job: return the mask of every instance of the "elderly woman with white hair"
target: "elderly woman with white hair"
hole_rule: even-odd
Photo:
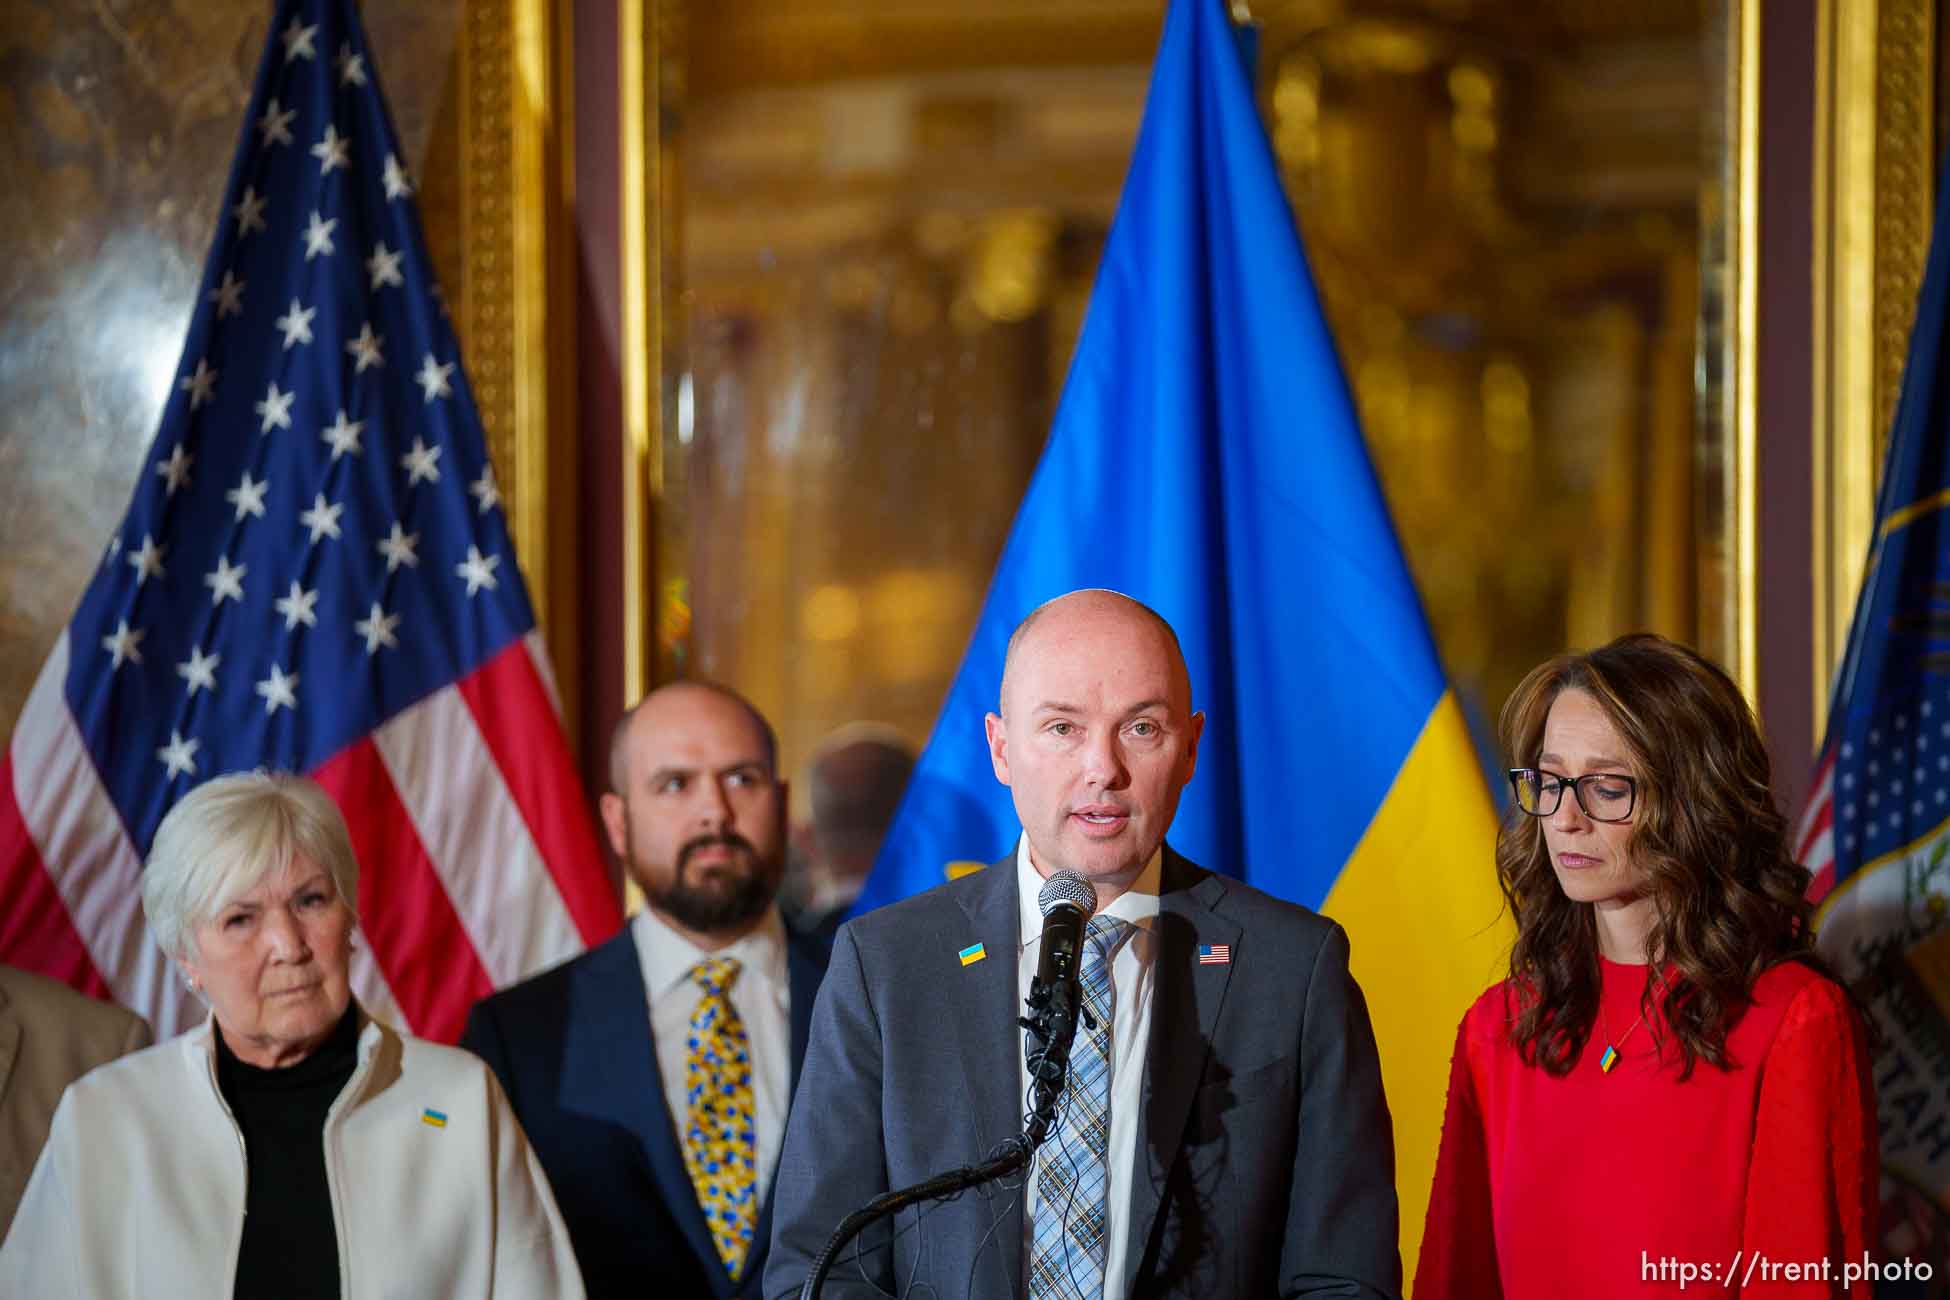
[[[143,908],[155,939],[211,1008],[210,1020],[184,1035],[96,1070],[68,1088],[0,1256],[0,1296],[581,1297],[584,1291],[565,1229],[542,1171],[491,1072],[470,1054],[406,1036],[365,1014],[351,996],[347,967],[356,929],[357,865],[340,812],[320,787],[300,777],[262,773],[217,778],[189,793],[161,823],[143,879]]]

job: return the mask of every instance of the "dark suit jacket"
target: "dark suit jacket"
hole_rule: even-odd
[[[150,1045],[153,1039],[149,1024],[130,1011],[83,995],[56,981],[7,966],[0,966],[0,1238],[4,1238],[48,1133],[55,1108],[68,1085],[97,1066]]]
[[[756,1295],[767,1255],[773,1198],[767,1190],[741,1284],[734,1284],[723,1268],[695,1197],[668,1110],[651,1036],[648,1003],[631,928],[580,957],[483,1000],[472,1010],[460,1044],[481,1056],[497,1075],[550,1180],[591,1297],[653,1295],[678,1300]],[[824,958],[816,944],[787,939],[793,1081],[796,1086]]]
[[[1391,1126],[1366,1004],[1347,970],[1348,940],[1334,922],[1196,866],[1165,849],[1148,1056],[1130,1207],[1127,1294],[1136,1297],[1398,1296],[1401,1285]],[[780,1160],[767,1297],[793,1296],[836,1223],[877,1194],[980,1159],[1021,1129],[1017,882],[1013,860],[855,919],[841,929],[814,1016],[813,1036]],[[995,1188],[898,1216],[890,1253],[887,1232],[869,1233],[858,1264],[848,1249],[821,1293],[834,1299],[876,1295],[874,1287],[953,1300],[1022,1294],[1023,1199],[1017,1191]],[[1230,944],[1230,964],[1198,964],[1197,948]],[[956,954],[980,941],[988,957],[964,968]]]

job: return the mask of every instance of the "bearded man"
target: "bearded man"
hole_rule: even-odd
[[[500,1078],[552,1184],[591,1297],[644,1294],[721,1299],[757,1292],[770,1235],[771,1186],[825,958],[817,942],[789,939],[774,901],[785,869],[787,788],[777,777],[776,734],[748,700],[721,685],[681,681],[652,692],[616,724],[611,747],[611,788],[599,801],[608,839],[646,903],[620,935],[580,957],[481,1001],[470,1015],[461,1044],[482,1056]]]

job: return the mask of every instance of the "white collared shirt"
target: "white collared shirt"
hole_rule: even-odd
[[[631,921],[650,1010],[650,1024],[665,1101],[680,1148],[688,1123],[688,1026],[703,992],[689,975],[697,964],[709,957],[734,958],[742,967],[728,995],[748,1034],[752,1069],[758,1194],[762,1209],[780,1155],[790,1094],[790,990],[784,925],[775,906],[754,930],[722,950],[708,953],[698,948],[645,907]]]
[[[1111,1056],[1111,1124],[1106,1155],[1108,1179],[1104,1300],[1123,1300],[1125,1271],[1129,1253],[1130,1199],[1141,1117],[1143,1080],[1149,1032],[1163,848],[1154,853],[1130,888],[1098,912],[1130,923],[1110,960],[1114,996]],[[1038,964],[1043,920],[1036,898],[1045,880],[1030,860],[1026,836],[1020,839],[1016,859],[1019,900],[1018,1006],[1027,996]],[[1026,1279],[1033,1248],[1033,1223],[1038,1200],[1036,1176],[1031,1175],[1025,1200],[1023,1266]],[[1026,1100],[1030,1083],[1026,1060],[1019,1060],[1020,1096]],[[1037,1165],[1063,1134],[1054,1131],[1038,1155]]]

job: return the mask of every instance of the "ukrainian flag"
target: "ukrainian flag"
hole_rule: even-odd
[[[1376,479],[1256,107],[1241,44],[1219,0],[1175,0],[1168,14],[1140,134],[1053,430],[999,561],[979,625],[859,906],[867,908],[940,883],[951,861],[1000,859],[1019,833],[1008,791],[993,779],[981,719],[997,703],[1005,643],[1015,623],[1039,603],[1076,587],[1113,587],[1152,605],[1178,630],[1190,668],[1195,706],[1208,713],[1196,776],[1187,789],[1169,840],[1192,859],[1335,917],[1350,931],[1355,972],[1370,1000],[1396,1127],[1405,1261],[1413,1268],[1432,1174],[1455,1024],[1473,997],[1499,975],[1509,942],[1493,872],[1494,813],[1481,768],[1442,669]]]

